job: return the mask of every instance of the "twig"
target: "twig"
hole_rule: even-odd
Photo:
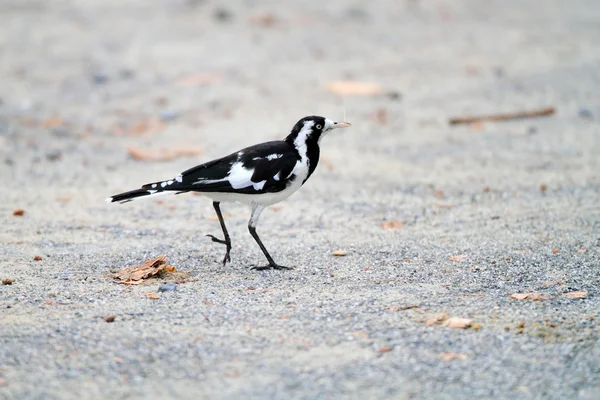
[[[553,115],[556,111],[554,107],[548,107],[537,110],[518,112],[513,113],[497,114],[469,117],[461,117],[451,118],[449,121],[450,125],[465,124],[469,124],[487,121],[501,121],[519,119],[532,118]]]

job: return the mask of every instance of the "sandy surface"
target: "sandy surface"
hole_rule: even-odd
[[[13,285],[0,285],[0,399],[105,398],[308,398],[512,398],[594,399],[600,391],[600,124],[600,3],[591,1],[460,1],[297,2],[284,6],[274,2],[158,1],[5,1],[0,4],[0,253],[0,279],[13,279]],[[191,195],[119,206],[105,205],[103,198],[150,181],[168,178],[196,164],[255,143],[285,136],[296,120],[311,113],[342,120],[344,111],[353,127],[322,141],[323,161],[304,188],[286,202],[264,212],[258,231],[277,261],[295,270],[256,272],[248,269],[265,261],[246,229],[248,211],[243,205],[223,205],[233,242],[232,265],[220,266],[224,249],[203,236],[220,233],[209,199]],[[106,279],[110,271],[161,255],[191,278],[154,300],[141,294],[158,292],[160,281],[129,288]],[[532,109],[556,106],[554,117],[450,127],[448,117]],[[382,94],[338,96],[324,89],[328,82],[348,79],[376,83],[383,88]],[[203,153],[164,162],[138,162],[126,154],[129,147],[152,151],[187,148]],[[472,319],[471,329],[454,329],[426,322],[438,314]],[[513,293],[543,293],[549,301],[511,300]],[[586,299],[568,299],[562,293],[587,291]],[[404,224],[391,232],[380,225],[391,220]]]

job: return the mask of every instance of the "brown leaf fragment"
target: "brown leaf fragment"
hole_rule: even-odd
[[[58,116],[54,116],[42,122],[42,127],[51,129],[52,128],[56,128],[65,125],[65,121],[59,117]]]
[[[13,281],[12,279],[3,279],[2,282],[3,285],[12,285]]]
[[[555,281],[553,282],[547,282],[541,285],[544,287],[549,287],[558,285],[562,285],[565,283],[561,281]]]
[[[552,254],[558,254],[559,253],[559,249],[556,248],[552,250]]]
[[[453,328],[464,329],[472,325],[472,320],[467,318],[453,317],[452,317],[443,322],[443,326],[450,327],[448,328]]]
[[[25,212],[23,209],[17,209],[13,211],[13,216],[23,216]]]
[[[365,82],[349,81],[339,81],[335,82],[331,82],[326,85],[326,89],[331,92],[336,94],[343,95],[374,95],[382,93],[382,89],[380,85],[376,83]]]
[[[440,313],[438,314],[437,314],[431,319],[426,322],[425,326],[431,326],[437,324],[439,324],[444,321],[447,317],[447,313]]]
[[[381,228],[382,228],[387,231],[393,232],[404,226],[404,222],[395,220],[390,220],[392,221],[385,221],[380,224]]]
[[[529,300],[538,301],[549,300],[552,298],[542,293],[537,294],[535,293],[516,293],[509,296],[509,298],[516,300]]]
[[[391,347],[382,347],[377,350],[378,353],[386,353],[391,351],[394,349]]]
[[[466,256],[468,255],[463,254],[462,255],[450,256],[449,257],[450,260],[454,262],[459,262],[468,257]]]
[[[334,256],[339,257],[346,256],[347,254],[347,252],[343,250],[336,250],[331,254]]]
[[[540,184],[540,191],[545,192],[548,188],[549,187],[545,184]]]
[[[208,75],[204,74],[196,74],[181,78],[177,80],[177,84],[185,86],[199,86],[211,84],[220,81],[221,76],[217,74]]]
[[[114,315],[110,315],[105,318],[105,322],[110,323],[114,322],[116,317]]]
[[[36,261],[41,261],[42,259],[42,257],[38,255],[34,256],[33,260]]]
[[[570,292],[562,294],[562,297],[564,297],[572,299],[579,299],[586,298],[588,294],[588,292],[582,291],[576,291],[574,292]]]
[[[192,157],[200,154],[203,152],[198,148],[180,148],[151,150],[143,150],[133,147],[129,147],[127,150],[128,154],[134,159],[140,161],[149,161],[153,162],[164,161],[168,161],[182,157]]]
[[[466,360],[468,358],[467,355],[460,353],[449,353],[441,352],[440,355],[441,358],[447,361],[450,361],[456,359],[462,360]]]
[[[166,264],[166,254],[153,259],[145,261],[144,264],[134,267],[126,267],[109,276],[114,279],[116,283],[131,285],[141,284],[145,280],[156,278],[170,278],[171,281],[175,278],[182,279],[188,278],[188,274],[177,271],[176,267],[171,266]]]
[[[271,28],[276,25],[277,21],[276,17],[271,14],[267,13],[263,13],[265,14],[260,14],[254,15],[249,18],[249,23],[252,25],[258,26],[266,28]]]
[[[369,334],[365,332],[357,331],[358,332],[353,332],[352,335],[354,337],[358,337],[362,338],[367,339],[369,338]]]
[[[548,107],[536,110],[519,112],[500,114],[485,115],[469,117],[456,117],[449,120],[450,125],[465,124],[471,124],[486,121],[501,121],[517,119],[533,118],[543,116],[548,116],[553,115],[556,111],[554,107]]]
[[[146,292],[148,293],[143,293],[142,296],[147,297],[154,300],[160,299],[160,296],[158,294],[150,292]]]

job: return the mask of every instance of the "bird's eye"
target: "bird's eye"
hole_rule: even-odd
[[[316,127],[316,129],[320,129],[323,127],[319,124],[317,124]]]

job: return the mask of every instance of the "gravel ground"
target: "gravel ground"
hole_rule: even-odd
[[[600,4],[596,1],[475,1],[308,1],[285,5],[256,1],[221,2],[197,0],[127,1],[7,0],[0,3],[0,176],[2,188],[0,207],[0,278],[13,280],[13,285],[0,285],[0,399],[163,398],[306,398],[424,398],[594,399],[600,391],[600,124]],[[255,272],[248,268],[265,260],[245,228],[249,212],[243,205],[223,205],[233,242],[232,265],[220,266],[224,249],[203,235],[220,233],[209,199],[190,195],[112,207],[103,198],[150,181],[168,178],[198,163],[254,143],[285,136],[297,119],[314,113],[341,120],[345,112],[353,127],[323,140],[322,163],[305,187],[286,202],[264,212],[258,231],[277,261],[295,270]],[[157,293],[161,280],[138,286],[117,285],[105,276],[120,267],[132,266],[162,254],[190,279],[154,300],[142,294]],[[449,127],[448,117],[532,109],[553,105],[558,113],[544,118]],[[127,155],[128,146],[146,150],[185,148],[201,149],[203,154],[162,162],[140,162]],[[350,79],[380,84],[382,94],[338,96],[325,90],[327,82]],[[439,314],[472,319],[470,329],[455,329],[426,322]],[[549,301],[510,300],[513,293],[543,293]],[[587,291],[585,299],[567,299],[562,293]]]

